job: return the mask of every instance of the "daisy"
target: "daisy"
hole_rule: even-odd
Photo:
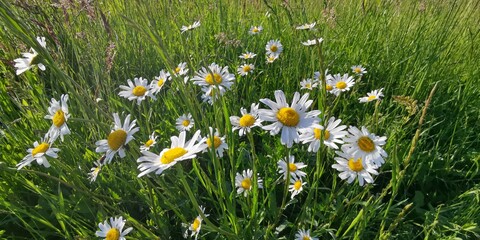
[[[330,91],[337,96],[342,92],[349,91],[350,89],[355,83],[352,77],[347,74],[344,74],[342,77],[340,74],[336,74],[333,77],[332,81],[331,79],[331,86],[334,87],[334,88]]]
[[[266,63],[272,63],[276,60],[278,59],[278,55],[271,54],[267,56],[266,59]]]
[[[308,24],[304,24],[296,27],[297,30],[311,30],[315,27],[316,23],[317,22],[315,22]]]
[[[186,68],[187,63],[186,62],[182,62],[183,63],[179,63],[177,66],[173,71],[174,72],[174,76],[182,76],[187,74],[189,70],[190,69]]]
[[[219,135],[218,129],[215,130],[215,132],[213,132],[213,128],[209,126],[209,130],[210,134],[206,140],[206,142],[208,146],[208,148],[212,148],[213,147],[216,153],[220,158],[223,157],[223,152],[226,150],[224,149],[228,149],[228,146],[225,141],[225,136],[221,137]]]
[[[149,86],[148,85],[148,80],[141,77],[139,78],[134,78],[134,83],[129,79],[127,80],[128,86],[124,85],[119,86],[124,91],[120,91],[119,96],[126,98],[131,101],[136,99],[139,106],[141,102],[146,99],[147,95],[154,99],[156,99],[152,94]]]
[[[103,223],[98,224],[100,231],[96,231],[95,235],[99,237],[104,237],[105,240],[126,240],[125,236],[130,232],[131,232],[133,228],[131,227],[124,230],[123,229],[125,225],[126,219],[125,221],[121,215],[120,217],[110,218],[110,225],[106,219]]]
[[[295,158],[293,155],[289,155],[287,164],[287,158],[279,160],[277,163],[279,170],[278,172],[283,175],[283,179],[287,180],[288,176],[288,173],[290,173],[291,178],[301,178],[307,175],[306,174],[306,173],[300,170],[301,169],[307,167],[307,165],[306,165],[302,162],[295,163]]]
[[[33,143],[34,148],[30,148],[27,150],[28,154],[16,165],[18,171],[25,166],[29,166],[35,160],[37,164],[42,165],[47,168],[49,168],[50,164],[45,156],[49,156],[53,158],[57,158],[58,157],[57,153],[61,150],[57,148],[52,148],[53,140],[49,138],[47,133],[44,138],[42,138],[40,144],[37,140]]]
[[[355,65],[351,67],[353,73],[354,73],[359,76],[363,76],[363,74],[367,73],[366,69],[363,67],[361,66],[363,65]]]
[[[262,126],[261,124],[262,120],[260,118],[259,120],[258,111],[259,104],[252,103],[249,114],[246,109],[242,107],[240,111],[242,115],[241,117],[236,116],[232,116],[230,117],[230,121],[233,126],[232,131],[239,130],[239,136],[242,136],[248,132],[250,132],[252,128],[256,126],[260,127]]]
[[[313,101],[308,99],[309,94],[307,93],[300,98],[300,94],[295,91],[291,106],[287,103],[284,92],[278,89],[275,93],[276,103],[269,99],[261,99],[260,101],[272,109],[259,109],[259,117],[264,121],[273,122],[272,124],[263,126],[263,129],[269,131],[271,135],[277,135],[281,130],[281,143],[289,148],[293,145],[293,142],[298,143],[299,139],[298,133],[299,129],[310,127],[314,122],[321,111],[315,110],[307,112],[306,111]]]
[[[228,70],[228,66],[222,68],[218,64],[212,63],[207,69],[204,67],[199,71],[196,74],[192,79],[194,83],[200,86],[218,87],[220,89],[229,89],[232,85],[235,78],[234,74],[230,74]]]
[[[212,105],[213,105],[213,102],[217,100],[222,96],[223,96],[226,91],[226,89],[222,88],[218,88],[206,86],[205,86],[201,89],[203,93],[201,97],[202,97],[203,102],[207,102]]]
[[[321,85],[321,81],[320,76],[321,75],[319,71],[315,71],[317,72],[314,72],[314,77],[313,77],[315,82],[319,82]],[[329,80],[333,79],[332,75],[327,72],[330,70],[326,69],[325,68],[324,77],[325,75],[325,79],[328,83]]]
[[[45,71],[46,68],[45,65],[40,62],[41,61],[41,57],[40,57],[35,49],[31,48],[32,53],[28,52],[26,53],[22,53],[23,58],[20,58],[14,59],[15,64],[14,66],[16,69],[16,75],[19,75],[37,65],[40,70]],[[37,42],[44,48],[46,48],[46,44],[45,37],[37,37]]]
[[[186,132],[184,131],[181,132],[178,137],[173,135],[171,138],[171,147],[162,150],[159,155],[148,151],[140,151],[144,156],[140,157],[137,161],[139,164],[138,168],[141,172],[137,177],[141,177],[154,171],[156,175],[162,174],[163,171],[171,167],[180,161],[191,159],[196,157],[196,153],[200,152],[206,149],[207,145],[205,144],[206,138],[200,138],[200,130],[198,130],[189,141],[185,142]]]
[[[47,133],[53,142],[60,136],[61,140],[64,141],[64,135],[67,135],[71,133],[67,125],[68,118],[70,117],[67,102],[69,98],[68,94],[61,94],[60,102],[52,98],[51,101],[50,106],[48,109],[49,114],[45,115],[45,119],[52,119],[52,125]]]
[[[360,103],[369,102],[376,100],[379,100],[384,96],[382,92],[383,90],[383,88],[380,89],[371,91],[372,92],[367,93],[367,97],[365,97],[359,98]]]
[[[303,45],[307,46],[311,46],[322,43],[323,42],[323,38],[317,38],[319,39],[307,40],[306,42],[302,42]]]
[[[163,87],[167,81],[171,79],[170,74],[164,70],[161,70],[158,77],[156,75],[150,84],[151,93],[153,94],[157,94]]]
[[[237,70],[239,75],[243,76],[247,75],[252,72],[255,68],[253,64],[244,64],[237,68]]]
[[[274,55],[279,56],[280,54],[283,50],[283,46],[280,42],[279,40],[270,40],[267,44],[265,48],[267,52],[265,53],[268,55]]]
[[[95,166],[96,167],[91,168],[91,172],[89,173],[88,174],[88,179],[89,179],[91,183],[95,181],[96,181],[96,179],[100,171],[102,166],[101,162],[97,160],[97,161],[94,162]]]
[[[291,199],[292,199],[297,195],[303,190],[303,186],[307,183],[306,182],[302,182],[304,181],[300,178],[291,177],[290,180],[291,185],[289,185],[289,191],[290,191],[292,195],[291,194]]]
[[[367,163],[371,163],[379,167],[385,162],[384,158],[388,157],[388,154],[383,150],[382,146],[386,144],[386,136],[381,137],[369,132],[363,125],[360,131],[357,127],[351,126],[348,128],[349,135],[343,139],[345,143],[344,146],[346,148],[346,153],[353,155],[354,158],[359,158],[363,159]]]
[[[152,133],[148,140],[141,146],[140,145],[140,150],[147,151],[153,146],[157,143],[156,142],[157,136],[155,136],[155,132],[152,132]]]
[[[318,84],[318,83],[313,81],[312,79],[304,79],[304,80],[300,82],[301,88],[302,89],[307,89],[311,90],[319,85]]]
[[[246,197],[253,187],[252,185],[252,181],[253,171],[249,169],[245,170],[244,169],[242,174],[238,173],[236,173],[235,181],[235,185],[237,188],[237,194],[242,194]],[[259,177],[257,175],[257,185],[259,189],[263,188],[263,180]]]
[[[95,151],[99,153],[106,152],[105,162],[110,163],[112,160],[114,155],[118,152],[119,155],[122,159],[126,156],[124,148],[130,141],[134,139],[133,134],[139,131],[139,127],[135,127],[136,123],[136,119],[130,122],[130,114],[126,116],[123,126],[119,117],[118,113],[113,113],[114,121],[114,127],[108,137],[104,140],[100,140],[95,143],[97,147]]]
[[[246,59],[252,59],[257,55],[254,53],[250,52],[246,52],[239,56],[239,58]]]
[[[249,31],[249,34],[254,35],[259,34],[263,29],[263,27],[261,26],[252,26]]]
[[[346,148],[342,147],[342,151],[335,151],[340,156],[334,158],[337,163],[332,165],[332,169],[333,168],[341,172],[338,176],[343,180],[347,179],[347,181],[350,185],[358,176],[359,185],[363,186],[365,182],[369,183],[373,183],[373,179],[370,174],[378,175],[378,172],[375,170],[376,166],[371,165],[364,162],[364,158],[356,158],[351,154],[346,152]]]
[[[341,119],[334,120],[336,119],[332,116],[328,121],[326,129],[322,126],[317,124],[313,124],[311,128],[305,129],[301,131],[300,140],[304,144],[310,143],[308,149],[309,152],[317,152],[320,146],[320,143],[323,138],[323,142],[328,148],[338,149],[337,144],[343,144],[342,138],[347,135],[347,131],[342,131],[348,128],[344,125],[340,125]]]
[[[181,29],[181,33],[183,33],[187,31],[191,30],[200,26],[200,21],[195,21],[192,25],[186,26],[182,26]]]
[[[298,231],[295,235],[295,240],[318,240],[318,238],[311,237],[310,234],[310,230],[306,230],[306,231],[302,229]]]
[[[185,235],[189,236],[188,235],[188,230],[192,232],[191,233],[190,237],[196,236],[195,237],[195,239],[197,239],[200,231],[203,219],[201,215],[198,215],[190,225]],[[205,208],[202,206],[200,206],[200,210],[207,218],[208,214],[204,214]]]
[[[178,131],[189,131],[194,125],[194,120],[191,114],[189,113],[185,114],[184,114],[177,119],[176,122],[176,127]]]

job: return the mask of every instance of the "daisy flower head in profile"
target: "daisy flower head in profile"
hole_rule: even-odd
[[[193,24],[186,26],[183,25],[180,30],[181,30],[181,33],[183,33],[190,30],[194,29],[200,26],[200,21],[195,21]]]
[[[267,55],[266,59],[266,63],[272,63],[276,60],[278,59],[278,55],[272,54],[268,55]]]
[[[269,55],[274,55],[278,57],[281,53],[283,50],[283,46],[279,40],[270,40],[267,44],[265,48],[266,49],[266,53],[269,57]]]
[[[157,94],[163,87],[167,81],[171,79],[170,74],[164,70],[161,70],[158,77],[156,75],[150,84],[151,93],[153,94]]]
[[[243,54],[239,56],[239,58],[244,59],[252,59],[257,56],[256,55],[256,54],[251,52],[247,52],[245,53],[241,53]]]
[[[306,231],[302,229],[300,229],[295,235],[295,240],[318,240],[318,238],[312,237],[310,235],[310,230],[306,230]]]
[[[27,52],[22,54],[23,58],[20,58],[14,59],[15,64],[14,66],[16,69],[16,75],[19,75],[35,66],[37,66],[40,70],[45,71],[46,67],[45,66],[41,61],[42,60],[38,53],[35,49],[31,48],[30,50],[34,53]],[[45,37],[37,37],[37,42],[44,48],[46,48],[46,42]]]
[[[362,67],[362,65],[355,65],[351,67],[353,73],[357,75],[358,76],[363,76],[363,74],[367,73],[366,68]]]
[[[196,73],[196,75],[192,79],[196,85],[202,86],[214,87],[220,89],[230,89],[234,82],[235,78],[235,74],[230,74],[228,70],[228,66],[222,67],[216,64],[217,63],[213,63],[206,68],[204,67]]]
[[[248,75],[249,73],[253,72],[253,71],[255,68],[253,64],[244,64],[239,67],[238,67],[237,71],[239,75],[244,76]]]
[[[67,135],[71,133],[67,125],[67,121],[70,116],[67,102],[69,98],[68,94],[62,94],[59,102],[53,98],[51,100],[50,107],[48,107],[48,113],[45,117],[45,119],[52,119],[52,125],[47,133],[52,141],[55,141],[59,136],[63,142],[64,138],[64,135]]]
[[[300,82],[301,88],[302,89],[306,89],[311,90],[316,87],[318,86],[318,82],[316,82],[313,80],[309,78],[307,79],[305,79]]]
[[[188,131],[193,127],[195,122],[191,114],[192,113],[186,113],[179,117],[176,121],[176,127],[178,131]]]
[[[237,188],[237,194],[243,194],[245,198],[253,188],[253,171],[250,169],[246,169],[248,170],[243,170],[242,174],[238,173],[236,173],[235,181],[235,185]],[[263,187],[263,180],[259,177],[257,175],[257,185],[258,189],[264,188]]]
[[[269,131],[271,135],[275,135],[281,132],[281,143],[291,149],[293,142],[299,143],[299,130],[301,129],[310,127],[315,121],[319,121],[317,116],[321,113],[319,110],[314,110],[307,112],[307,110],[312,104],[313,100],[308,100],[309,94],[306,92],[301,98],[299,93],[295,91],[291,106],[288,104],[284,92],[280,90],[275,90],[275,96],[276,102],[269,99],[261,99],[260,101],[271,108],[269,109],[259,109],[259,118],[267,122],[273,122],[272,124],[263,126],[262,129]]]
[[[188,227],[187,231],[185,232],[184,237],[188,236],[188,231],[191,231],[191,233],[190,237],[195,237],[195,239],[197,239],[200,232],[203,219],[201,215],[198,215]],[[205,214],[205,209],[203,206],[199,206],[201,211],[205,217],[208,217],[208,214]]]
[[[98,160],[94,162],[95,167],[92,167],[89,173],[88,174],[88,179],[89,179],[91,183],[95,181],[98,175],[101,170],[102,165],[100,161]]]
[[[136,123],[136,120],[130,121],[130,114],[126,115],[123,126],[118,113],[113,113],[114,121],[114,127],[106,139],[100,140],[95,143],[97,147],[95,152],[101,153],[105,152],[105,162],[110,163],[117,152],[120,157],[123,158],[126,156],[125,147],[130,141],[134,139],[133,134],[139,131],[139,127],[135,127]]]
[[[318,124],[314,124],[309,128],[301,130],[300,141],[305,144],[310,143],[308,149],[309,152],[317,152],[319,149],[321,141],[328,147],[334,149],[338,149],[337,144],[343,144],[342,138],[346,136],[349,132],[344,131],[347,127],[344,125],[338,125],[341,123],[341,119],[336,119],[333,117],[331,117],[326,124],[326,128]]]
[[[208,102],[211,106],[216,101],[222,96],[223,96],[226,91],[226,89],[224,88],[219,88],[208,86],[203,86],[201,89],[203,93],[201,97],[203,101],[204,102]]]
[[[150,98],[157,99],[152,94],[150,87],[148,84],[148,80],[141,77],[139,78],[134,78],[134,82],[133,82],[129,79],[127,80],[128,86],[124,85],[121,85],[120,88],[123,91],[120,91],[119,96],[126,98],[131,101],[132,101],[136,100],[138,105],[144,100],[145,100],[147,96],[152,97]]]
[[[303,162],[299,162],[295,163],[295,158],[293,155],[289,155],[288,159],[286,158],[279,160],[277,163],[279,171],[278,172],[283,175],[283,179],[287,179],[288,178],[288,174],[290,174],[291,178],[301,178],[307,175],[306,174],[306,173],[300,170],[301,169],[307,167]]]
[[[187,64],[186,62],[182,62],[180,63],[173,69],[174,75],[175,76],[183,76],[187,74],[189,70],[190,69],[186,68]]]
[[[352,155],[355,159],[360,158],[368,164],[372,164],[379,168],[384,162],[384,158],[388,157],[388,154],[383,150],[382,146],[386,144],[386,136],[381,137],[369,132],[367,128],[362,125],[361,130],[354,126],[350,126],[348,129],[349,134],[343,139],[345,143],[343,146],[346,148],[347,153]]]
[[[359,98],[360,103],[370,102],[376,100],[380,100],[382,99],[380,98],[384,96],[382,90],[383,92],[383,88],[380,89],[371,91],[372,92],[367,93],[367,96],[365,97]]]
[[[333,79],[331,81],[331,86],[334,87],[334,88],[330,91],[337,96],[342,92],[350,91],[351,86],[352,88],[355,83],[353,77],[349,76],[348,74],[344,74],[343,76],[339,74],[335,74],[333,77]]]
[[[250,31],[249,29],[249,34],[251,35],[255,35],[261,33],[263,29],[263,27],[261,26],[251,26]]]
[[[106,220],[102,223],[99,223],[98,226],[100,229],[100,231],[96,231],[95,235],[98,237],[102,237],[106,240],[126,240],[125,236],[133,230],[133,228],[131,227],[124,230],[123,229],[125,226],[126,220],[124,220],[122,216],[118,217],[114,217],[116,218],[111,217],[109,220],[111,221]]]
[[[180,161],[191,159],[196,157],[196,153],[201,152],[206,149],[207,145],[205,144],[206,138],[200,138],[200,129],[194,133],[194,134],[190,140],[186,142],[186,132],[184,131],[181,132],[178,137],[173,135],[171,138],[171,147],[163,149],[158,155],[154,153],[147,151],[140,151],[144,155],[136,160],[139,164],[138,168],[141,172],[137,177],[141,177],[150,173],[153,172],[158,175],[162,174],[165,170],[171,167]]]
[[[314,23],[308,23],[301,25],[297,26],[296,29],[299,30],[311,30],[315,27],[316,23],[317,22],[312,22]]]
[[[290,181],[289,190],[291,193],[291,199],[292,199],[297,195],[303,190],[303,186],[307,184],[307,183],[302,180],[302,178],[293,177],[289,179],[291,180]]]
[[[333,168],[340,171],[339,177],[343,180],[347,179],[347,181],[350,185],[357,177],[360,186],[363,186],[365,182],[368,183],[373,183],[373,179],[371,174],[378,175],[378,173],[376,170],[376,166],[366,163],[363,158],[356,158],[351,154],[346,152],[346,148],[342,147],[342,151],[336,151],[337,157],[334,158],[337,163],[332,165],[332,169]]]
[[[242,136],[247,133],[251,131],[251,128],[255,127],[259,127],[263,126],[261,124],[262,120],[260,118],[259,120],[258,111],[259,104],[252,103],[249,113],[245,108],[241,107],[240,111],[242,115],[241,117],[236,116],[232,116],[229,118],[231,123],[233,126],[232,131],[240,130],[239,131],[239,136]]]
[[[220,158],[223,157],[223,153],[228,147],[227,143],[225,141],[225,136],[221,137],[218,131],[218,129],[215,129],[215,133],[212,127],[209,127],[209,133],[210,133],[207,137],[206,142],[209,148],[215,151],[215,152]],[[205,151],[207,151],[206,148]]]
[[[42,165],[49,169],[50,165],[46,157],[47,156],[54,158],[58,157],[57,153],[61,150],[53,147],[52,148],[53,140],[49,138],[47,133],[44,138],[42,138],[40,142],[35,141],[33,145],[34,147],[27,150],[28,154],[16,165],[17,171],[26,166],[30,166],[32,162],[36,161],[38,165]]]
[[[303,45],[306,46],[313,46],[317,44],[319,44],[323,42],[323,38],[317,38],[319,39],[307,40],[306,42],[302,42]]]
[[[141,147],[140,145],[140,150],[147,151],[149,151],[150,148],[156,144],[156,142],[157,136],[155,136],[155,132],[152,132],[152,133],[147,141],[145,141],[145,142]]]

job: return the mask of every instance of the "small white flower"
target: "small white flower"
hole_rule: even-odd
[[[307,46],[311,46],[322,43],[323,42],[323,38],[317,38],[319,39],[307,40],[306,42],[302,42],[303,45]]]
[[[367,73],[366,69],[363,67],[361,66],[363,65],[355,65],[351,67],[353,73],[354,73],[359,76],[363,76],[363,74]]]
[[[242,136],[248,132],[250,132],[252,128],[256,126],[260,127],[262,126],[261,124],[262,120],[260,118],[259,120],[258,111],[259,104],[252,103],[251,108],[249,114],[246,109],[242,107],[240,111],[241,111],[242,116],[240,117],[236,116],[232,116],[230,117],[230,121],[233,126],[232,131],[239,130],[239,135]]]
[[[105,240],[126,240],[125,236],[134,229],[131,227],[124,230],[123,229],[125,225],[126,221],[126,219],[125,221],[121,215],[120,217],[110,218],[110,225],[106,219],[103,223],[99,223],[99,225],[100,231],[96,231],[95,235],[99,237],[104,237]]]
[[[127,80],[128,86],[124,85],[121,85],[120,88],[123,91],[120,91],[119,96],[126,98],[131,101],[136,100],[138,105],[144,100],[145,100],[147,96],[152,97],[150,98],[157,99],[153,96],[149,86],[148,85],[148,80],[141,77],[139,78],[134,78],[134,83],[129,79]]]
[[[268,56],[272,55],[279,56],[283,50],[283,46],[279,40],[270,40],[267,44],[265,48],[266,49],[266,53]]]
[[[213,128],[209,126],[209,130],[210,134],[211,135],[207,136],[206,142],[208,146],[208,148],[213,149],[220,158],[223,157],[223,153],[228,147],[227,143],[225,141],[225,136],[221,137],[219,134],[218,129],[215,129],[215,132],[213,132]],[[205,151],[207,151],[206,148]]]
[[[314,124],[309,128],[301,130],[300,141],[305,144],[310,143],[308,149],[309,152],[317,152],[320,146],[321,141],[323,137],[323,142],[328,148],[338,149],[337,144],[343,144],[342,138],[347,135],[347,131],[343,131],[347,127],[344,125],[338,125],[341,123],[341,119],[334,120],[336,119],[333,117],[331,117],[326,125],[326,130],[322,125]]]
[[[367,96],[365,97],[359,98],[360,103],[370,102],[376,100],[381,100],[381,97],[385,96],[382,94],[383,88],[380,89],[371,91],[372,92],[367,93]]]
[[[147,151],[153,146],[157,143],[156,142],[157,136],[155,136],[155,132],[153,132],[147,141],[141,146],[140,145],[140,150]]]
[[[191,30],[200,26],[200,21],[195,21],[192,25],[184,26],[181,27],[181,33],[183,33],[187,31]]]
[[[308,79],[304,79],[304,80],[300,82],[301,88],[301,89],[305,89],[312,90],[318,86],[318,83],[309,78]]]
[[[315,27],[316,23],[317,22],[312,22],[314,23],[307,24],[309,23],[301,25],[296,27],[297,30],[311,30]]]
[[[301,169],[307,167],[303,162],[299,162],[295,163],[295,158],[293,155],[289,155],[288,160],[286,158],[284,159],[279,160],[277,163],[279,170],[278,172],[283,175],[283,179],[287,180],[288,174],[289,172],[291,177],[292,178],[301,178],[307,175],[306,174],[306,173],[300,170]]]
[[[254,35],[259,34],[263,29],[263,27],[261,26],[252,26],[249,31],[249,34]]]
[[[242,194],[246,197],[253,187],[252,183],[253,179],[253,171],[249,169],[245,170],[244,169],[242,174],[238,173],[236,173],[235,181],[235,185],[237,188],[237,194]],[[263,187],[263,180],[259,177],[257,175],[257,185],[258,189],[264,188]]]
[[[196,85],[203,86],[215,87],[219,89],[230,89],[234,82],[235,78],[235,74],[230,74],[228,70],[228,66],[222,67],[214,63],[212,63],[207,69],[203,66],[201,70],[196,72],[196,75],[192,79]]]
[[[290,181],[289,190],[290,191],[292,195],[291,194],[291,199],[292,199],[297,195],[303,190],[303,186],[307,184],[306,182],[302,182],[304,181],[300,178],[293,177],[289,179],[291,180]]]
[[[195,235],[195,239],[197,239],[200,231],[203,219],[201,215],[198,215],[190,225],[189,223],[189,227],[185,235],[189,236],[188,235],[188,230],[192,232],[191,233],[190,237],[194,237]],[[199,206],[202,213],[207,217],[208,217],[208,214],[205,214],[205,209],[203,206]]]
[[[101,162],[97,160],[97,161],[94,162],[95,166],[96,167],[91,168],[91,172],[88,173],[88,179],[89,179],[91,183],[95,181],[100,171],[102,166]]]
[[[385,162],[384,158],[388,157],[388,154],[383,150],[382,146],[386,144],[386,136],[381,137],[369,132],[366,127],[362,126],[361,130],[354,126],[350,126],[348,130],[349,134],[343,139],[345,143],[342,148],[344,147],[346,148],[345,152],[352,155],[355,159],[360,158],[368,163],[379,167]]]
[[[276,60],[278,59],[278,55],[271,54],[267,56],[266,59],[266,63],[272,63]]]
[[[153,94],[157,94],[163,87],[168,80],[170,80],[170,73],[166,72],[165,70],[161,70],[158,77],[156,75],[150,84],[151,93]]]
[[[257,55],[254,53],[250,52],[246,52],[239,56],[239,58],[246,59],[252,59]]]
[[[237,70],[239,75],[244,76],[248,75],[249,73],[253,72],[253,71],[255,68],[253,64],[244,64],[239,67],[238,68]]]
[[[226,89],[224,88],[220,88],[209,86],[203,86],[201,90],[202,90],[203,93],[201,97],[202,97],[203,102],[207,102],[212,105],[216,100],[220,99],[221,95],[222,97],[226,91]]]
[[[40,57],[35,49],[31,48],[32,53],[26,52],[28,53],[22,53],[23,58],[18,58],[14,60],[15,64],[14,66],[17,70],[16,71],[16,75],[19,75],[35,66],[36,64],[40,70],[45,71],[46,68],[45,65],[40,62],[41,61],[41,57]],[[46,48],[46,44],[45,37],[37,37],[37,42],[44,48]]]
[[[310,230],[306,230],[306,231],[302,229],[298,231],[295,235],[295,240],[318,240],[318,238],[311,237],[310,234]]]
[[[191,114],[189,113],[185,114],[184,114],[177,119],[176,122],[176,127],[178,131],[188,131],[193,127],[195,122]]]
[[[67,135],[71,133],[67,125],[68,118],[70,117],[67,101],[69,100],[68,94],[62,94],[61,97],[60,102],[52,98],[50,106],[48,109],[49,114],[45,115],[45,119],[52,119],[52,125],[47,133],[54,142],[60,135],[61,140],[64,141],[64,135]]]
[[[42,165],[47,168],[49,168],[50,164],[45,156],[49,156],[53,158],[57,158],[58,157],[57,153],[61,150],[57,148],[52,148],[53,141],[49,138],[47,134],[42,138],[40,143],[36,141],[33,143],[34,148],[30,148],[26,151],[29,153],[16,165],[18,171],[25,166],[29,166],[35,160],[37,164]]]
[[[187,64],[186,62],[182,62],[181,64],[180,62],[174,70],[173,68],[174,76],[183,76],[187,74],[189,70],[190,69],[186,68]]]
[[[346,148],[342,147],[342,151],[335,151],[340,156],[334,158],[337,163],[332,165],[332,169],[333,168],[341,172],[338,176],[343,180],[347,179],[347,181],[350,185],[358,176],[359,184],[361,186],[363,186],[365,182],[369,183],[373,183],[374,180],[370,174],[378,175],[378,172],[374,169],[378,168],[365,162],[363,158],[356,158],[351,154],[346,152]]]
[[[350,89],[355,83],[352,77],[347,75],[349,74],[344,74],[343,76],[339,74],[335,74],[333,77],[333,78],[331,81],[331,85],[333,88],[332,93],[336,95],[337,97],[341,92],[345,92],[350,90]]]

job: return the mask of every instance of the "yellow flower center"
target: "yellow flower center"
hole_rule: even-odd
[[[222,83],[222,79],[221,75],[217,74],[219,73],[215,73],[212,75],[213,74],[208,74],[205,78],[205,80],[208,84],[213,85],[217,85],[221,83]]]
[[[256,27],[254,27],[252,31],[252,32],[256,32],[254,33],[259,32],[259,29]]]
[[[60,110],[57,110],[52,119],[54,125],[59,128],[60,127],[65,123],[66,119],[65,120],[65,115],[63,111],[59,109]]]
[[[360,73],[361,72],[361,68],[358,68],[358,67],[354,69],[355,74],[356,73]]]
[[[295,110],[295,109],[288,107],[283,107],[285,108],[281,108],[277,113],[277,119],[284,125],[290,127],[296,126],[299,122],[300,121],[300,117],[298,113]]]
[[[251,67],[248,65],[247,65],[243,67],[243,71],[246,72],[250,72],[251,71]]]
[[[246,114],[242,116],[239,121],[239,125],[242,127],[248,127],[252,126],[255,122],[256,121],[254,117],[253,116],[249,114]]]
[[[180,67],[176,67],[174,71],[176,71],[174,72],[178,74],[181,70],[181,68]]]
[[[120,234],[119,230],[115,228],[111,228],[107,233],[106,236],[106,240],[118,240],[120,238]]]
[[[164,84],[164,79],[159,79],[157,83],[157,85],[158,87],[162,87]]]
[[[374,95],[372,95],[368,97],[368,101],[371,101],[376,99],[376,96]]]
[[[168,164],[172,162],[176,159],[184,155],[188,152],[186,149],[180,147],[176,147],[171,149],[170,149],[165,152],[160,159],[160,162],[163,164]]]
[[[294,189],[298,191],[302,186],[302,182],[299,180],[297,180],[294,184]]]
[[[344,81],[340,81],[336,83],[336,88],[340,89],[344,89],[348,86],[347,85]]]
[[[189,126],[190,122],[189,120],[183,120],[182,123],[183,126],[185,127]]]
[[[213,145],[215,149],[219,147],[222,143],[221,139],[217,136],[214,136]],[[210,137],[209,139],[208,137],[207,142],[208,147],[212,147],[212,143]]]
[[[154,140],[153,139],[149,139],[145,144],[146,147],[150,147],[154,142]]]
[[[316,139],[320,140],[322,136],[322,130],[318,128],[314,128],[314,135],[315,139]],[[324,140],[328,140],[330,136],[330,134],[328,130],[324,130],[326,131],[323,131],[324,136]]]
[[[143,96],[144,96],[147,90],[145,87],[141,86],[136,86],[132,91],[133,95],[138,96],[136,97]]]
[[[333,90],[333,86],[329,85],[328,83],[326,86],[326,90],[329,91]]]
[[[192,224],[191,226],[193,231],[197,231],[197,230],[200,226],[201,222],[197,217]]]
[[[365,136],[363,136],[359,138],[357,143],[360,149],[365,152],[371,152],[375,149],[375,145],[373,141],[369,137]]]
[[[49,144],[44,142],[40,144],[32,150],[32,156],[34,156],[39,153],[45,153],[49,148]]]
[[[276,45],[272,45],[270,48],[271,52],[277,52],[278,48]]]
[[[126,143],[127,134],[123,129],[119,129],[110,133],[107,139],[108,144],[111,150],[117,150]]]
[[[241,185],[242,188],[248,190],[251,188],[251,179],[249,178],[244,178],[246,179],[242,180]]]
[[[306,88],[310,89],[311,88],[311,84],[310,83],[306,83],[305,86]]]
[[[308,236],[303,236],[302,240],[310,240],[312,239]]]
[[[361,158],[358,158],[356,162],[352,157],[350,160],[349,158],[348,165],[349,167],[352,171],[359,172],[363,170],[363,167]]]
[[[289,163],[288,166],[290,172],[294,172],[298,169],[296,165],[293,163]]]

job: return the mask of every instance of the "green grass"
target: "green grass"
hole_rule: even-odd
[[[126,226],[135,228],[126,239],[180,239],[185,229],[182,224],[190,224],[200,213],[197,206],[204,205],[209,216],[203,221],[200,239],[293,239],[298,229],[310,229],[313,236],[323,239],[480,239],[480,123],[479,62],[480,50],[480,4],[476,1],[353,1],[232,1],[93,1],[89,4],[73,1],[64,5],[51,1],[0,1],[0,131],[0,239],[93,239],[99,223],[113,216],[122,216],[127,219]],[[309,93],[315,109],[342,119],[342,124],[366,127],[375,134],[388,137],[385,149],[389,155],[372,184],[361,187],[341,180],[333,168],[335,153],[323,146],[317,154],[307,153],[307,145],[296,144],[289,150],[280,144],[279,137],[258,128],[248,137],[239,137],[237,132],[232,132],[228,116],[239,116],[241,106],[246,108],[263,98],[274,98],[274,90],[284,90],[289,103],[295,91],[301,92],[299,82],[316,71],[328,69],[330,73],[351,73],[350,66],[358,64],[365,66],[368,72],[353,89],[337,98],[318,89]],[[195,117],[195,129],[207,136],[209,127],[217,127],[230,147],[221,159],[210,152],[198,154],[197,158],[185,161],[159,175],[152,174],[138,179],[139,146],[155,131],[159,141],[152,151],[156,153],[170,146],[170,137],[177,135],[175,120],[188,111]],[[236,82],[214,106],[202,102],[200,88],[190,83],[185,86],[178,78],[171,82],[157,95],[157,101],[147,100],[138,105],[118,96],[120,86],[137,76],[152,80],[162,68],[171,71],[179,62],[187,62],[190,75],[214,62],[236,74]],[[67,122],[72,133],[54,144],[61,150],[57,159],[50,158],[50,169],[35,164],[18,171],[15,166],[26,155],[26,151],[48,131],[52,121],[44,119],[51,98],[59,99],[65,93],[70,95],[69,108],[72,118]],[[102,155],[95,152],[95,142],[108,136],[115,111],[123,118],[130,113],[141,129],[129,144],[126,158],[115,156],[111,164],[104,166],[95,182],[90,183],[86,175]],[[277,161],[289,153],[308,165],[306,187],[292,202],[277,172]],[[255,167],[265,187],[246,197],[237,196],[234,184],[235,173]],[[47,68],[43,73],[35,68],[17,77],[12,62],[31,47],[38,50]],[[244,62],[237,57],[246,50],[256,53],[254,74],[243,77],[238,76],[235,69]],[[279,59],[271,65],[264,62],[265,44],[271,39],[279,39],[285,48]],[[358,99],[370,91],[384,87],[385,98],[377,103],[359,104]],[[301,42],[320,37],[325,39],[321,47],[304,47]],[[200,28],[181,34],[179,28],[197,20],[201,21]],[[294,26],[315,21],[317,30],[299,32]],[[247,33],[252,25],[262,25],[265,31],[253,37]],[[47,37],[47,49],[42,49],[35,39],[36,35]]]

